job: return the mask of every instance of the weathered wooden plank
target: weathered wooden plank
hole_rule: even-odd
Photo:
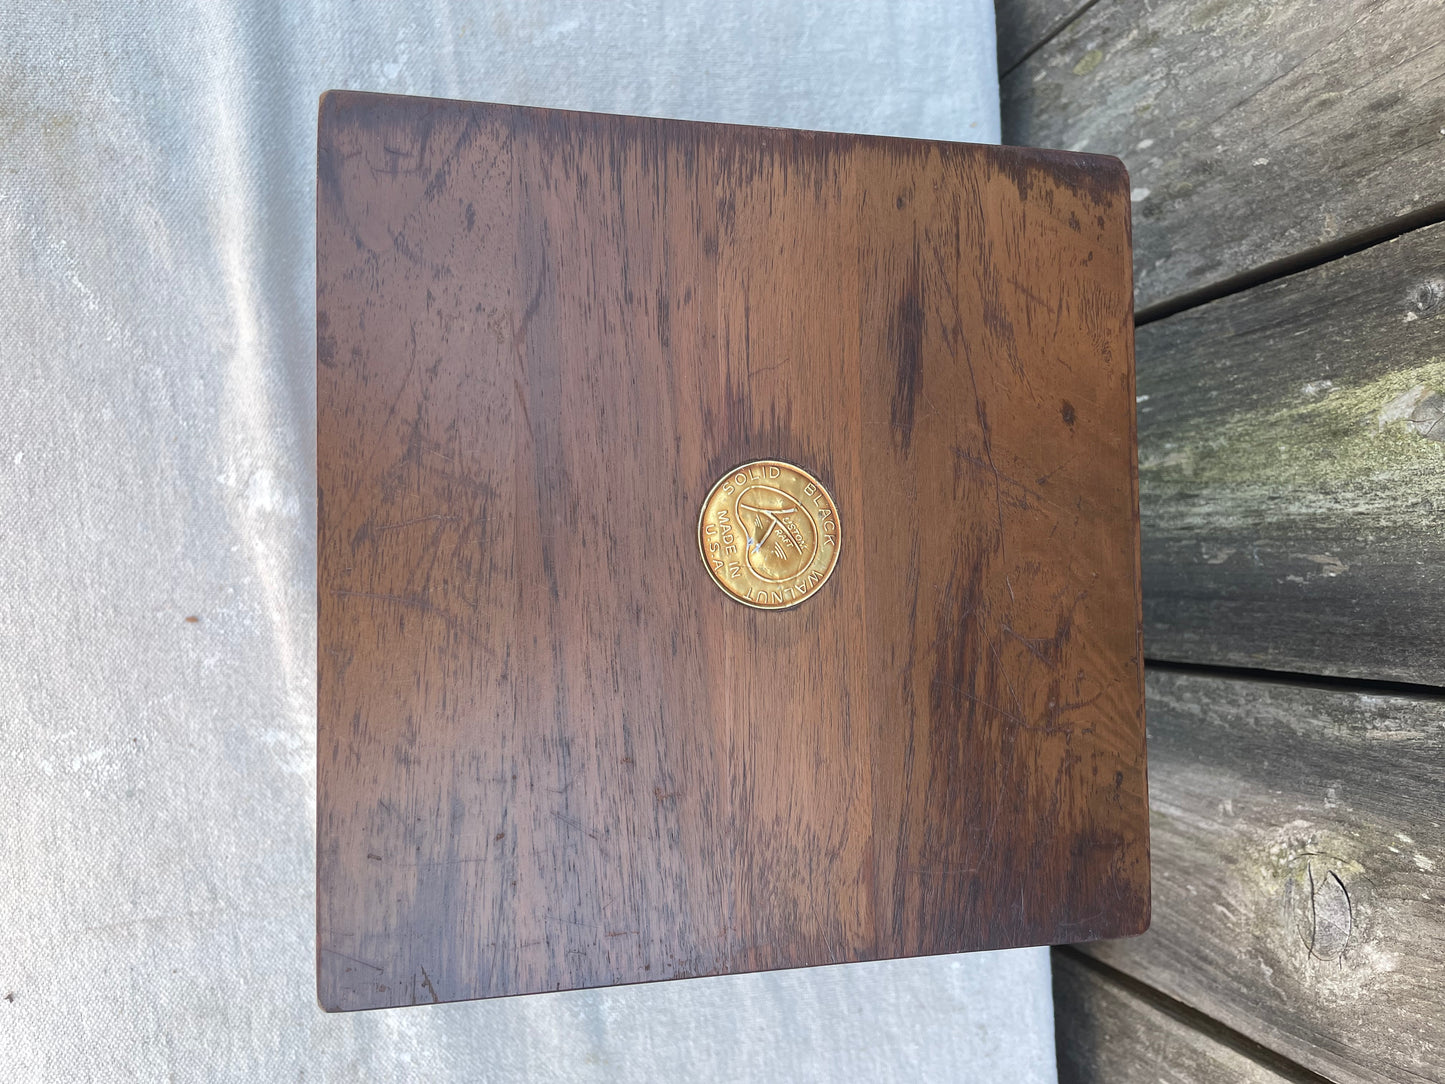
[[[1445,701],[1254,683],[1200,675],[1152,671],[1147,679],[1154,867],[1153,929],[1141,938],[1096,945],[1095,956],[1316,1072],[1338,1081],[1445,1081],[1445,1019],[1440,1010],[1445,983],[1445,801]]]
[[[1289,1079],[1153,1006],[1068,953],[1055,951],[1052,956],[1056,1041],[1060,1084],[1275,1084]]]
[[[1211,0],[1101,0],[1013,71],[1002,84],[1004,142],[1072,148],[1121,155],[1130,169],[1136,201],[1136,301],[1141,308],[1320,244],[1375,227],[1445,200],[1442,126],[1445,102],[1445,23],[1438,0]]]
[[[1030,51],[1056,33],[1090,4],[1093,0],[995,0],[999,72],[1005,73],[1022,59]]]
[[[1443,224],[1145,326],[1137,334],[1141,499],[1146,653],[1150,657],[1445,684],[1445,528],[1445,229]]]

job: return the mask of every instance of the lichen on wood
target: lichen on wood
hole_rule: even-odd
[[[1312,269],[1141,327],[1137,333],[1139,452],[1146,653],[1155,658],[1445,684],[1445,576],[1445,429],[1439,417],[1445,398],[1445,226],[1432,226]]]

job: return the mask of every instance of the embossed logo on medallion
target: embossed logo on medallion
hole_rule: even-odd
[[[738,601],[757,608],[782,609],[796,605],[822,587],[836,565],[840,540],[838,517],[833,499],[818,479],[800,467],[778,460],[761,460],[741,465],[718,481],[708,495],[699,517],[699,546],[704,562],[717,585]]]

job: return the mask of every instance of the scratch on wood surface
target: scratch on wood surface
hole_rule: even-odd
[[[372,529],[377,533],[402,529],[421,523],[438,521],[453,522],[458,520],[458,516],[436,513],[410,519],[393,524],[378,525]]]
[[[1043,501],[1044,495],[1037,490],[1033,489],[994,466],[990,458],[984,459],[967,452],[955,444],[951,449],[956,461],[969,464],[991,475],[996,485],[1005,485],[1021,492],[1023,496],[1015,499],[1016,506],[1023,508],[1027,508],[1027,497]]]
[[[579,821],[554,810],[553,815],[557,820],[571,828],[585,835],[598,844],[600,850],[607,854],[604,835],[596,831],[589,829]]]
[[[479,637],[474,629],[464,621],[441,610],[424,595],[406,596],[388,593],[356,591],[333,588],[330,593],[336,597],[362,599],[396,605],[417,610],[424,614],[442,621],[448,630],[465,638],[474,646],[494,660],[498,658],[497,649]]]
[[[1042,653],[1040,645],[1051,644],[1052,640],[1045,638],[1035,639],[1024,636],[1006,624],[1000,624],[1000,631],[1014,639],[1024,646],[1038,661],[1046,666],[1052,666],[1051,661]]]
[[[342,589],[332,589],[332,595],[339,597],[359,598],[391,603],[417,608],[430,613],[433,609],[430,602],[422,597],[412,597],[383,593],[354,591]]]
[[[941,679],[936,679],[930,684],[935,688],[948,688],[963,699],[979,705],[1020,726],[1027,726],[1027,721],[1024,717],[982,698],[964,691],[964,686],[960,683],[945,681]]]
[[[323,946],[321,950],[323,953],[335,956],[361,965],[379,972],[384,971],[381,967],[347,954]]]

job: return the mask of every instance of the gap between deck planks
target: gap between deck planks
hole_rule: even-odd
[[[1244,681],[1154,669],[1147,675],[1154,863],[1153,926],[1140,938],[1089,945],[1084,951],[1332,1081],[1357,1082],[1445,1080],[1445,1022],[1439,1011],[1439,991],[1445,988],[1445,809],[1445,696],[1410,697]]]
[[[996,4],[996,30],[998,46],[998,69],[1002,77],[1034,51],[1040,48],[1067,25],[1100,0],[999,0]]]
[[[1347,0],[1324,11],[1311,0],[1280,0],[1272,5],[1244,0],[1099,0],[1061,29],[1002,79],[1004,142],[1118,154],[1130,169],[1135,200],[1136,306],[1141,309],[1441,203],[1445,196],[1443,117],[1445,113],[1445,23],[1434,0]],[[1038,11],[1058,15],[1061,5],[1028,3],[1023,21],[1000,16],[1000,27],[1037,26]]]
[[[1315,1074],[1141,983],[1066,946],[1051,953],[1060,1084],[1089,1084],[1098,1080],[1118,1084],[1326,1084],[1328,1079]]]

